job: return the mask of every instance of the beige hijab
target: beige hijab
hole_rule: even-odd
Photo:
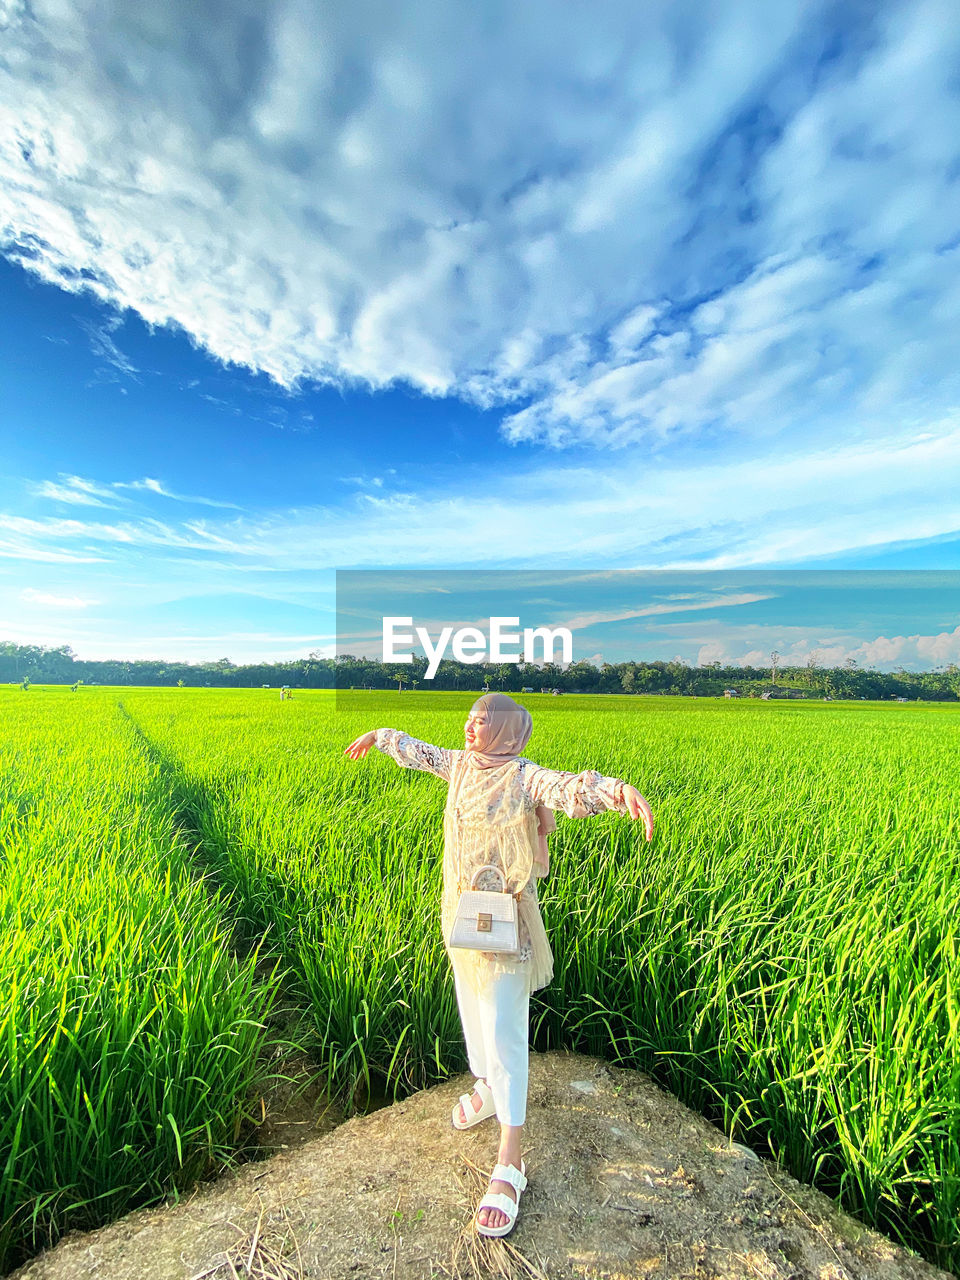
[[[485,769],[498,767],[517,758],[529,740],[532,732],[532,719],[528,710],[506,695],[499,693],[490,693],[482,696],[471,708],[471,714],[482,709],[488,718],[482,735],[482,749],[466,748],[475,766]],[[557,828],[553,810],[540,804],[536,810],[538,826],[538,851],[535,862],[540,875],[546,875],[549,867],[549,851],[546,838]]]

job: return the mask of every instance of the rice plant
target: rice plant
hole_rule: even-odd
[[[0,1236],[0,1272],[72,1228],[88,1228],[111,1220],[129,1209],[187,1189],[231,1158],[265,1075],[266,1018],[276,994],[276,979],[257,977],[257,953],[239,961],[235,953],[230,903],[192,871],[155,769],[139,749],[114,700],[98,698],[78,706],[61,691],[38,690],[21,707],[4,691],[0,788],[0,919]]]
[[[625,818],[560,819],[540,900],[557,961],[554,982],[533,1000],[531,1020],[536,1047],[568,1046],[643,1069],[738,1139],[768,1152],[859,1214],[946,1268],[960,1268],[960,974],[954,918],[960,878],[957,806],[960,714],[953,706],[741,703],[625,697],[532,697],[535,731],[528,753],[543,765],[574,770],[590,767],[634,781],[654,806],[658,831],[651,847]],[[443,782],[405,770],[375,753],[360,765],[343,758],[342,749],[360,731],[386,724],[455,747],[473,694],[383,693],[344,697],[304,692],[281,704],[264,691],[172,690],[123,692],[125,709],[210,880],[229,894],[236,930],[249,941],[270,936],[309,1018],[316,1061],[350,1106],[381,1092],[395,1097],[465,1066],[450,974],[438,933]],[[87,705],[116,701],[116,691],[86,691]]]

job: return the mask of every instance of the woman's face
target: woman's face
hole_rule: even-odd
[[[476,707],[471,709],[465,725],[465,737],[467,750],[482,750],[488,732],[488,717],[485,709]]]

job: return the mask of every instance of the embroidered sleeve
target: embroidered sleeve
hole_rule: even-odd
[[[452,751],[419,740],[399,731],[387,727],[376,730],[375,744],[378,750],[390,756],[401,767],[427,771],[449,781],[453,755]]]
[[[523,788],[536,804],[560,811],[573,818],[593,816],[610,809],[626,814],[627,810],[623,795],[624,782],[620,779],[602,775],[592,770],[585,770],[578,774],[552,770],[529,764],[524,771]]]

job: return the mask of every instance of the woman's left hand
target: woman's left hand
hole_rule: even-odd
[[[631,785],[625,784],[623,788],[623,798],[630,816],[634,821],[642,816],[644,824],[647,842],[651,842],[654,828],[654,819],[649,805],[641,793]]]

